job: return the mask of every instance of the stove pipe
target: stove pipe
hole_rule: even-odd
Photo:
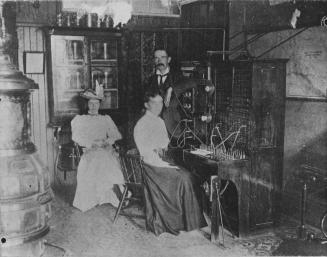
[[[34,81],[26,77],[11,64],[9,56],[5,54],[4,49],[8,44],[10,36],[6,32],[3,11],[5,5],[0,0],[0,17],[1,21],[0,40],[0,241],[0,256],[39,256],[42,254],[44,247],[41,237],[45,235],[49,230],[48,221],[51,215],[51,207],[50,202],[52,198],[52,194],[49,181],[49,173],[47,169],[42,163],[38,156],[34,144],[30,141],[31,129],[31,121],[30,92],[39,88]]]

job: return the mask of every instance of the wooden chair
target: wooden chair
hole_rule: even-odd
[[[145,203],[143,185],[143,174],[144,170],[142,158],[138,153],[137,149],[133,149],[126,152],[120,151],[119,155],[122,171],[124,175],[125,182],[123,186],[124,186],[124,190],[119,204],[115,215],[113,223],[115,223],[123,208],[123,205],[127,202],[136,201],[141,203],[144,209]],[[145,215],[127,215],[125,212],[124,215],[133,217],[138,218],[145,218]],[[128,197],[128,191],[133,191],[133,196]]]
[[[65,144],[62,144],[58,145],[58,150],[57,155],[55,161],[55,178],[58,183],[62,184],[66,184],[73,183],[70,181],[66,181],[67,177],[67,172],[76,172],[78,167],[78,166],[81,156],[83,153],[82,147],[81,147],[76,143],[72,141]]]

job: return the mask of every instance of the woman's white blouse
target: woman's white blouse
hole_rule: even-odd
[[[110,116],[106,115],[78,115],[71,121],[72,133],[72,140],[76,142],[81,146],[88,148],[90,148],[96,140],[107,140],[110,144],[114,144],[115,141],[122,138],[120,133]]]
[[[147,111],[143,117],[138,121],[134,129],[134,139],[138,149],[140,153],[143,157],[144,162],[154,166],[161,167],[171,167],[168,162],[163,161],[160,157],[157,151],[160,148],[167,148],[169,141],[168,134],[165,125],[164,121],[159,117],[152,114],[151,112]]]

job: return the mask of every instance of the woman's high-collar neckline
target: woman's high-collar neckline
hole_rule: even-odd
[[[96,114],[88,112],[87,114],[91,116],[98,116],[99,114],[100,113],[96,113]]]

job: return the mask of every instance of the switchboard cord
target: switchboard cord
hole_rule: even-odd
[[[220,192],[219,195],[222,196],[227,188],[229,184],[229,180],[228,179],[224,187]]]

